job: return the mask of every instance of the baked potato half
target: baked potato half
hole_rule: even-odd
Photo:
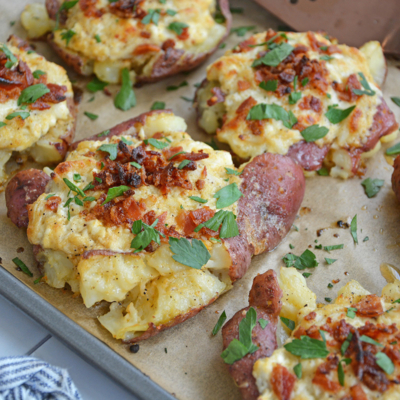
[[[197,91],[195,102],[198,113],[198,123],[208,134],[216,133],[218,140],[229,144],[235,154],[244,160],[266,152],[288,155],[301,165],[306,172],[318,171],[324,165],[333,177],[347,178],[356,174],[363,160],[379,149],[381,137],[385,136],[385,141],[396,138],[398,125],[393,114],[383,98],[380,87],[386,75],[387,69],[382,49],[378,42],[370,42],[360,49],[338,44],[335,40],[318,33],[277,32],[271,30],[252,36],[239,44],[208,67],[206,78]]]
[[[122,69],[127,68],[131,71],[131,80],[137,84],[153,82],[181,72],[193,69],[213,53],[230,31],[231,19],[228,0],[169,0],[163,4],[156,0],[120,0],[112,2],[105,0],[81,0],[73,5],[57,0],[46,0],[47,15],[41,11],[44,21],[39,24],[44,27],[51,25],[48,20],[59,21],[48,38],[55,51],[78,73],[84,75],[95,74],[102,82],[119,83]],[[33,11],[33,6],[28,5],[22,16],[22,22],[31,37],[37,35],[37,24],[28,24],[23,21],[30,20],[30,14],[38,15],[37,6]]]
[[[61,67],[48,61],[42,56],[33,51],[29,44],[15,36],[11,36],[6,43],[0,43],[0,185],[8,179],[7,164],[13,156],[28,156],[38,163],[45,164],[57,163],[63,160],[69,145],[74,135],[77,111],[73,99],[73,91],[65,70]]]
[[[257,316],[257,325],[252,329],[253,344],[259,347],[257,351],[238,360],[229,367],[237,384],[239,377],[250,384],[239,386],[245,400],[313,399],[317,400],[334,399],[392,399],[400,397],[400,383],[397,378],[400,368],[400,347],[399,338],[400,308],[398,301],[400,294],[400,281],[395,279],[383,288],[381,297],[370,293],[355,281],[351,281],[339,290],[336,300],[331,304],[316,306],[315,296],[306,286],[304,277],[294,268],[281,268],[278,289],[268,280],[261,278],[271,272],[256,277],[250,294],[254,292],[256,280],[258,280],[257,293],[273,293],[281,289],[281,296],[287,304],[282,303],[281,318],[287,309],[297,310],[296,319],[291,321],[293,329],[290,336],[281,348],[276,349],[276,340],[266,333],[269,329],[275,333],[277,326],[270,323],[264,326]],[[246,364],[242,371],[248,378],[241,377],[235,369],[236,364]],[[265,309],[276,309],[266,295],[263,301]],[[233,338],[227,336],[225,327],[223,327],[224,349]],[[231,328],[238,323],[237,314],[226,324]],[[268,346],[268,354],[257,356]],[[265,334],[259,335],[263,325]]]
[[[44,169],[50,178],[40,193],[36,192],[24,203],[19,187],[23,186],[29,192],[29,186],[23,180],[34,180],[43,173],[18,174],[10,181],[6,193],[9,216],[18,226],[26,224],[28,239],[35,247],[35,253],[46,282],[53,287],[63,288],[67,283],[74,293],[80,293],[86,308],[104,300],[110,304],[110,312],[99,317],[100,323],[116,338],[128,342],[143,340],[194,315],[229,289],[248,269],[252,256],[273,249],[289,231],[303,198],[305,182],[301,168],[289,158],[274,154],[261,154],[239,170],[235,168],[228,152],[214,150],[205,143],[193,141],[186,132],[186,123],[171,112],[163,110],[149,112],[72,146],[67,159],[53,170]],[[28,205],[28,219],[17,212]],[[18,202],[19,208],[12,207]]]

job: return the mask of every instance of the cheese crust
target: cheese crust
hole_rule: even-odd
[[[398,361],[399,351],[398,339],[400,335],[398,328],[400,321],[400,307],[398,303],[393,303],[400,295],[400,281],[389,284],[382,290],[382,297],[372,295],[355,281],[351,281],[339,291],[338,296],[334,303],[322,306],[307,306],[300,309],[297,315],[297,324],[286,344],[305,336],[320,340],[324,340],[318,331],[324,331],[329,355],[323,358],[302,359],[283,348],[277,349],[271,357],[259,359],[254,365],[253,372],[260,395],[259,400],[279,400],[283,390],[286,391],[287,399],[296,400],[308,400],[319,399],[324,400],[345,399],[394,399],[400,395],[400,389],[397,378],[400,371],[400,366]],[[394,371],[388,374],[376,364],[375,355],[379,352],[384,352],[394,363]],[[344,374],[344,385],[339,384],[338,364],[341,359],[351,360],[349,364],[341,361]],[[301,362],[302,372],[301,378],[296,377],[293,368]],[[349,333],[354,334],[347,349],[343,352],[343,345]],[[366,336],[378,342],[378,346],[359,339]],[[353,315],[349,312],[349,308],[355,310]],[[277,383],[280,378],[280,390]]]
[[[186,170],[180,170],[185,179],[184,186],[163,186],[155,183],[134,185],[131,190],[113,200],[103,207],[107,191],[104,186],[111,175],[106,175],[112,166],[123,165],[120,152],[116,162],[111,161],[105,152],[98,149],[103,145],[118,145],[124,147],[119,136],[99,140],[81,142],[53,172],[48,169],[51,179],[45,191],[29,209],[29,224],[27,232],[29,241],[40,249],[37,256],[44,270],[44,279],[51,287],[62,288],[67,282],[74,293],[80,293],[87,308],[101,301],[110,302],[110,312],[98,318],[105,328],[117,339],[134,340],[153,326],[165,325],[186,314],[200,309],[231,288],[229,272],[232,262],[223,240],[218,239],[218,234],[202,229],[197,233],[187,229],[188,218],[194,213],[208,210],[208,220],[217,209],[214,194],[227,185],[242,181],[238,176],[227,174],[226,167],[235,170],[230,154],[224,151],[215,151],[205,143],[193,141],[187,133],[184,121],[170,113],[159,112],[147,117],[138,134],[134,136],[123,135],[130,152],[146,150],[148,158],[146,169],[150,168],[150,159],[165,159],[177,169],[182,160],[177,156],[168,161],[175,153],[184,152],[197,155],[197,160]],[[203,242],[212,257],[200,270],[191,268],[174,260],[168,241],[168,236],[196,238]],[[155,228],[166,234],[158,247],[155,243],[142,251],[134,253],[130,243],[135,237],[131,229],[134,220],[141,219],[151,225],[156,218],[160,221]],[[71,196],[64,177],[83,190],[90,182],[95,186],[84,194],[96,200],[83,201],[83,206],[72,202],[69,207],[63,206]],[[142,140],[154,137],[168,146],[161,150]],[[237,215],[237,202],[223,209]],[[196,196],[208,201],[204,205],[188,197]],[[138,175],[141,171],[129,166]]]
[[[344,149],[350,152],[367,147],[370,138],[375,115],[382,105],[383,100],[381,90],[373,80],[366,57],[358,49],[344,45],[340,45],[327,37],[317,33],[278,33],[270,31],[254,35],[226,53],[207,68],[206,80],[197,93],[197,104],[199,112],[199,125],[208,133],[217,133],[218,140],[229,144],[236,155],[245,160],[265,152],[289,154],[292,146],[304,141],[301,131],[314,124],[330,129],[326,136],[315,141],[315,151],[326,149],[325,163],[331,168],[331,175],[345,178],[352,175],[352,165],[344,165],[347,161],[340,160],[335,153]],[[251,121],[246,119],[251,108],[260,103],[278,105],[288,112],[292,112],[298,120],[291,128],[286,127],[281,120],[269,119]],[[275,67],[263,66],[252,67],[253,62],[264,56],[267,48],[265,43],[272,40],[273,44],[287,43],[294,48],[292,54]],[[357,106],[350,115],[339,123],[332,123],[325,115],[329,108],[347,109],[352,106]],[[361,72],[375,95],[354,95],[353,88],[365,90],[359,83]],[[266,90],[259,85],[274,80],[278,83],[275,90]],[[292,96],[302,96],[293,104]]]
[[[72,87],[65,70],[60,66],[50,62],[27,46],[18,46],[22,41],[12,36],[6,44],[12,54],[27,65],[30,71],[25,74],[29,75],[38,70],[46,73],[38,79],[34,78],[27,87],[34,84],[45,82],[46,85],[53,84],[65,88],[63,96],[64,100],[55,102],[46,102],[45,106],[34,108],[29,107],[24,110],[18,104],[18,96],[9,95],[10,91],[7,87],[0,88],[1,95],[0,106],[0,121],[5,124],[0,129],[0,181],[6,179],[5,165],[11,157],[13,151],[31,156],[34,160],[40,163],[53,163],[62,161],[64,153],[58,149],[66,148],[63,139],[71,140],[75,125],[75,115],[73,103],[73,94]],[[18,117],[8,120],[6,116],[19,111],[28,111],[30,115],[25,119]],[[17,64],[14,69],[19,68]]]

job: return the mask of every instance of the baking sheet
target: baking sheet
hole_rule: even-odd
[[[385,184],[375,199],[368,199],[364,193],[360,179],[356,178],[347,181],[337,180],[327,177],[318,177],[307,179],[307,187],[303,207],[309,207],[302,210],[295,224],[300,231],[293,230],[275,251],[254,258],[247,275],[235,285],[233,289],[195,317],[140,344],[140,350],[135,355],[129,352],[128,347],[115,340],[96,320],[96,309],[86,309],[79,298],[73,298],[70,292],[53,289],[44,284],[34,285],[33,281],[37,276],[31,247],[23,230],[18,230],[6,217],[4,193],[0,195],[0,255],[3,267],[40,296],[128,361],[168,392],[183,400],[190,399],[240,399],[239,393],[232,381],[220,356],[222,345],[221,333],[211,338],[211,331],[224,308],[229,318],[239,309],[247,305],[248,292],[254,276],[271,268],[278,271],[283,264],[282,257],[290,251],[289,244],[295,245],[293,252],[298,255],[310,246],[344,244],[344,249],[328,253],[321,250],[314,250],[320,265],[315,269],[307,280],[309,287],[316,292],[319,300],[329,297],[334,297],[338,289],[351,279],[356,279],[371,292],[379,293],[385,282],[379,271],[380,264],[384,262],[399,266],[400,244],[400,206],[391,190],[390,181],[392,168],[386,163],[382,150],[372,159],[367,162],[368,169],[365,177],[385,179]],[[187,75],[182,74],[156,84],[148,85],[135,91],[139,105],[126,112],[116,110],[111,104],[112,99],[101,93],[96,93],[94,101],[88,102],[94,95],[85,93],[80,106],[77,134],[78,140],[109,128],[122,121],[149,110],[154,101],[163,101],[179,115],[185,118],[189,127],[188,131],[194,139],[209,141],[210,137],[200,132],[195,123],[195,113],[189,102],[182,100],[181,96],[192,98],[195,90],[194,84],[200,82],[204,77],[206,64]],[[258,31],[278,27],[281,23],[256,4],[248,1],[232,1],[232,6],[244,8],[244,14],[234,14],[234,26],[255,26]],[[16,0],[12,2],[1,1],[0,26],[1,40],[5,40],[11,32],[25,37],[24,32],[17,19],[27,0]],[[385,98],[400,121],[400,109],[390,101],[390,97],[400,95],[400,71],[390,62],[389,73],[384,89]],[[355,246],[349,231],[335,227],[338,220],[346,221],[356,214],[358,218],[359,245]],[[36,275],[33,279],[17,271],[11,260],[15,257],[21,258]],[[51,60],[62,63],[44,43],[37,43],[37,49]],[[190,84],[174,92],[167,92],[165,87],[186,81]],[[243,39],[231,34],[227,42],[227,49]],[[96,121],[92,121],[82,114],[85,110],[100,115]],[[86,81],[71,73],[70,78],[78,81],[76,85],[84,87]],[[327,289],[327,284],[334,279],[341,279],[332,289]],[[335,258],[337,262],[329,266],[324,261],[324,257]],[[225,50],[219,50],[209,61],[216,59]],[[8,297],[18,298],[19,294],[17,285],[14,294]],[[319,238],[316,232],[322,228],[327,228]],[[114,94],[118,87],[109,87]],[[57,325],[53,331],[62,333]],[[14,26],[10,26],[10,21],[17,21]],[[369,241],[363,242],[365,236],[369,236]],[[113,366],[104,365],[105,371]],[[24,252],[16,252],[22,247]]]

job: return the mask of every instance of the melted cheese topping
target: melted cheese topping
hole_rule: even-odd
[[[0,150],[18,151],[22,151],[27,149],[34,145],[37,141],[47,135],[52,138],[57,139],[64,134],[70,129],[73,122],[73,118],[67,105],[67,100],[54,104],[49,103],[50,108],[45,110],[27,110],[31,115],[24,120],[18,117],[11,120],[6,120],[6,116],[21,109],[17,104],[17,99],[0,104],[0,120],[7,125],[0,128]],[[46,59],[35,52],[28,54],[26,50],[20,49],[8,43],[7,46],[11,52],[22,60],[27,63],[32,72],[39,70],[46,72],[47,76],[47,83],[52,83],[66,86],[68,91],[64,94],[68,98],[72,98],[73,94],[72,87],[65,70],[60,66],[46,60]]]
[[[324,55],[311,49],[308,33],[297,33],[287,32],[288,43],[293,46],[303,45],[308,47],[307,56],[310,60],[318,60],[326,65],[328,72],[328,97],[309,84],[303,88],[299,80],[297,87],[297,91],[302,93],[302,99],[307,96],[314,96],[322,102],[322,109],[321,113],[300,108],[301,98],[295,105],[289,105],[289,95],[280,96],[259,87],[255,79],[255,69],[250,66],[265,46],[249,48],[244,52],[237,53],[230,51],[207,68],[207,74],[208,86],[199,91],[198,98],[200,109],[203,114],[199,124],[209,133],[215,132],[218,120],[224,116],[224,122],[221,128],[217,130],[218,139],[222,142],[228,143],[236,154],[245,159],[267,152],[286,154],[292,145],[303,140],[299,130],[286,128],[281,121],[270,119],[261,128],[261,132],[258,136],[253,134],[246,123],[245,117],[238,122],[235,127],[229,127],[229,122],[235,118],[236,111],[243,102],[251,96],[257,103],[276,104],[282,107],[287,111],[292,111],[297,118],[306,121],[311,118],[309,125],[317,124],[329,128],[329,133],[323,138],[315,142],[319,147],[332,142],[332,149],[346,148],[350,146],[360,147],[367,141],[374,114],[382,100],[382,92],[374,82],[370,72],[366,58],[358,49],[344,45],[337,45],[341,52],[331,54],[332,59],[328,61],[323,61],[319,58]],[[332,82],[345,83],[350,74],[363,73],[371,88],[377,93],[373,96],[361,95],[354,104],[339,99],[337,93],[331,85]],[[350,116],[338,124],[333,124],[326,118],[325,114],[329,106],[336,105],[341,109],[345,109],[355,104],[362,113],[355,132],[351,132],[350,125]],[[211,107],[207,105],[207,100],[212,96],[210,90],[214,87],[219,87],[226,96],[223,103],[219,103]],[[266,34],[261,33],[253,36],[252,43],[257,44],[264,43]],[[315,34],[316,39],[326,46],[333,45],[331,41],[319,34]],[[238,84],[244,86],[248,89],[238,90]]]
[[[200,238],[211,254],[211,258],[201,270],[196,270],[174,261],[168,244],[165,240],[154,252],[143,251],[134,255],[131,242],[135,236],[126,225],[108,225],[98,219],[86,219],[83,210],[90,210],[96,205],[96,201],[86,202],[83,207],[72,202],[69,208],[70,216],[68,221],[68,208],[63,206],[69,197],[69,189],[64,182],[63,177],[74,183],[73,174],[80,174],[81,180],[75,184],[82,189],[93,180],[93,174],[100,171],[100,160],[104,158],[104,153],[96,151],[101,145],[120,142],[121,137],[113,137],[104,141],[84,141],[55,169],[46,191],[61,198],[61,202],[55,211],[47,209],[47,194],[42,194],[30,208],[29,215],[28,237],[31,243],[42,246],[40,259],[43,263],[47,282],[51,286],[61,288],[68,282],[74,292],[80,292],[86,306],[90,307],[99,301],[122,302],[111,306],[111,313],[99,319],[115,337],[125,339],[139,334],[149,328],[149,323],[162,324],[170,321],[180,315],[207,304],[231,287],[231,281],[228,275],[231,262],[229,254],[223,243],[209,240],[205,237]],[[146,205],[146,212],[153,211],[158,215],[167,212],[166,222],[169,226],[178,225],[177,217],[182,208],[187,212],[205,207],[188,196],[196,196],[206,199],[209,208],[216,211],[216,199],[212,197],[217,191],[231,183],[240,185],[241,179],[234,175],[228,175],[225,168],[234,168],[230,154],[224,151],[215,151],[204,143],[193,141],[188,134],[181,131],[168,131],[172,126],[185,127],[183,120],[170,114],[159,113],[147,118],[137,138],[126,135],[124,137],[133,142],[132,148],[139,146],[143,139],[151,137],[155,132],[159,132],[160,120],[166,128],[162,136],[169,141],[171,147],[180,146],[187,152],[203,150],[210,157],[197,161],[197,170],[187,172],[193,187],[192,191],[172,186],[164,196],[160,189],[152,185],[142,186],[134,189],[133,199]],[[83,252],[91,250],[109,250],[117,253],[113,255],[98,254],[88,258],[82,258]],[[199,179],[204,168],[208,169],[204,187],[199,191],[194,183]],[[86,194],[97,199],[104,191],[94,190]],[[237,215],[237,202],[224,209]],[[149,150],[160,150],[147,146]]]
[[[212,16],[216,8],[216,0],[167,0],[165,4],[161,4],[158,0],[147,0],[140,3],[139,7],[147,12],[157,9],[162,11],[157,24],[151,23],[145,24],[141,23],[141,18],[121,18],[105,9],[110,5],[109,0],[97,0],[94,7],[98,10],[103,9],[107,11],[100,17],[87,17],[78,5],[71,8],[68,12],[68,18],[64,29],[55,32],[54,40],[57,45],[79,55],[87,60],[92,60],[97,63],[122,60],[127,61],[136,72],[141,75],[150,74],[153,63],[157,58],[164,42],[172,39],[175,43],[175,49],[183,50],[187,53],[194,55],[207,52],[216,47],[226,31],[226,25],[216,23]],[[167,27],[174,22],[187,24],[189,37],[184,40],[178,37],[177,33]],[[67,46],[61,35],[68,30],[73,30],[75,34]],[[154,50],[140,55],[134,51],[145,45],[156,46]],[[173,16],[166,13],[167,9],[176,12]],[[96,39],[96,34],[101,39],[100,43]]]
[[[398,398],[400,394],[400,386],[395,384],[390,385],[388,389],[382,393],[376,390],[372,390],[357,378],[351,365],[342,364],[344,372],[344,387],[340,386],[338,391],[330,391],[312,381],[316,374],[317,368],[326,362],[326,358],[302,359],[290,353],[284,348],[276,349],[271,357],[259,359],[254,365],[253,372],[260,395],[259,400],[280,400],[279,396],[274,392],[271,379],[273,375],[273,369],[278,365],[285,367],[291,375],[295,377],[293,368],[300,363],[302,367],[302,379],[295,378],[294,386],[290,396],[290,400],[342,400],[349,394],[349,389],[356,385],[360,385],[368,399],[381,399],[386,400]],[[338,293],[339,295],[334,304],[329,304],[316,308],[307,306],[298,311],[298,323],[290,338],[285,343],[291,342],[299,329],[308,329],[314,325],[320,327],[326,324],[332,325],[341,320],[356,328],[364,327],[368,322],[374,325],[383,324],[389,327],[392,323],[400,327],[400,304],[391,302],[398,298],[400,286],[400,282],[387,285],[382,292],[381,304],[385,312],[374,319],[356,315],[354,319],[347,316],[348,307],[352,307],[369,294],[358,282],[351,281]],[[339,386],[337,367],[326,374],[329,380]],[[396,379],[400,372],[400,367],[396,362],[393,374],[386,375],[389,380]],[[393,341],[398,332],[391,335],[392,339],[388,338],[376,340],[386,344]],[[329,341],[334,340],[332,335],[326,332],[326,338],[329,350]],[[346,358],[338,351],[333,352],[341,359]],[[309,317],[311,312],[315,314],[314,318]],[[383,351],[383,347],[379,347],[379,351]],[[395,344],[394,348],[398,349],[397,343]]]

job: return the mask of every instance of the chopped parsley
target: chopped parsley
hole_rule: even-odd
[[[99,35],[97,34],[94,36],[97,43],[101,43],[101,39]]]
[[[213,197],[217,199],[216,208],[219,209],[227,207],[239,200],[243,195],[243,194],[239,189],[236,183],[232,183],[224,187],[215,193]]]
[[[286,254],[283,258],[284,263],[285,261],[286,267],[294,267],[299,270],[302,270],[308,268],[314,268],[318,266],[318,262],[317,262],[315,254],[308,249],[307,249],[299,256],[297,256],[291,253]]]
[[[165,89],[168,91],[173,91],[177,90],[182,87],[187,86],[188,86],[188,82],[186,81],[184,81],[178,85],[174,86],[169,86]]]
[[[322,168],[318,170],[317,169],[317,174],[321,176],[329,176],[329,170],[326,168],[324,167]]]
[[[306,86],[309,81],[309,78],[307,77],[305,78],[301,81],[301,84],[303,87]]]
[[[217,232],[220,226],[221,226],[219,237],[223,239],[238,236],[239,232],[238,227],[236,221],[236,217],[231,211],[219,210],[213,217],[203,223],[199,224],[194,230],[196,232],[200,231],[204,227],[205,227],[215,232]]]
[[[109,187],[105,201],[101,204],[104,205],[109,202],[113,199],[120,196],[127,191],[130,190],[130,187],[122,185],[121,186],[110,188]]]
[[[115,107],[119,109],[124,111],[128,110],[136,105],[136,97],[134,91],[132,87],[132,83],[130,79],[129,72],[128,68],[124,68],[121,73],[122,81],[121,89],[117,94],[114,100]]]
[[[329,265],[330,265],[337,261],[337,259],[325,258],[326,263]]]
[[[361,182],[361,184],[364,188],[365,193],[369,199],[375,196],[380,190],[384,184],[384,180],[380,179],[375,179],[367,178]]]
[[[261,317],[258,321],[258,322],[263,330],[265,329],[265,328],[269,323],[270,322],[262,318]]]
[[[392,361],[385,353],[379,352],[375,355],[376,359],[376,363],[389,375],[393,373],[395,369],[394,365]]]
[[[226,313],[227,312],[223,311],[218,320],[216,324],[213,329],[212,334],[214,336],[216,335],[221,328],[224,323],[225,322],[227,318]]]
[[[357,229],[357,213],[353,218],[351,222],[350,229],[351,237],[352,235],[355,244],[358,244]]]
[[[301,379],[302,377],[302,367],[301,363],[297,363],[299,364],[296,364],[293,368],[295,374],[298,379]]]
[[[266,82],[264,81],[259,84],[260,85],[258,86],[267,91],[269,91],[273,92],[277,90],[278,84],[278,80],[270,80]]]
[[[110,132],[110,130],[106,130],[97,135],[97,137],[102,137],[107,136]]]
[[[149,9],[148,12],[148,14],[140,21],[144,24],[148,24],[152,22],[156,25],[158,25],[158,23],[160,16],[160,9]]]
[[[306,278],[310,277],[312,274],[313,273],[302,273],[302,275]]]
[[[22,272],[31,277],[33,277],[33,275],[32,273],[22,260],[21,260],[17,257],[13,259],[12,260],[16,266],[20,268]]]
[[[297,118],[295,116],[291,111],[287,112],[284,108],[278,105],[274,104],[269,104],[261,103],[251,108],[247,116],[246,120],[254,120],[273,119],[282,121],[283,125],[288,128],[291,129],[296,122],[297,122]]]
[[[324,137],[328,134],[329,130],[328,128],[323,126],[318,126],[320,125],[316,124],[308,127],[300,132],[301,136],[302,135],[306,142],[313,142]]]
[[[151,110],[161,110],[165,109],[165,102],[157,101],[155,102],[154,102],[150,109]]]
[[[347,337],[343,343],[341,347],[341,352],[342,356],[344,356],[348,347],[349,347],[350,343],[352,339],[353,335],[352,333],[349,333]]]
[[[357,73],[360,77],[360,82],[362,86],[365,90],[353,89],[351,90],[357,95],[366,95],[371,96],[375,95],[375,91],[373,91],[365,77],[363,73],[361,72]]]
[[[18,111],[13,113],[12,113],[6,116],[7,121],[8,120],[11,120],[17,117],[19,117],[23,120],[24,120],[30,116],[30,113],[28,112]]]
[[[230,168],[225,167],[226,172],[228,175],[232,175],[239,176],[243,173],[243,170],[239,172],[239,171],[234,170]]]
[[[264,65],[276,67],[285,59],[291,54],[294,48],[286,42],[283,42],[275,47],[275,48],[267,53],[263,57],[256,59],[252,64],[252,68],[263,64]]]
[[[172,257],[174,260],[182,264],[195,269],[201,269],[208,262],[211,257],[209,252],[202,241],[196,239],[192,239],[191,242],[186,238],[182,238],[178,239],[173,237],[169,237],[169,241],[170,249],[174,254]]]
[[[324,55],[320,57],[321,60],[328,61],[333,59],[334,57],[328,55]]]
[[[95,76],[86,86],[86,87],[90,92],[95,93],[95,92],[103,90],[108,84],[107,82],[104,82]]]
[[[190,196],[189,198],[197,202],[202,203],[206,203],[209,201],[207,200],[197,196]]]
[[[337,124],[339,123],[349,116],[356,107],[355,105],[345,109],[340,109],[336,107],[331,107],[325,114],[325,115],[329,121],[333,124]]]
[[[344,245],[342,244],[340,244],[338,245],[324,246],[323,249],[328,252],[332,251],[333,250],[343,249]]]
[[[131,141],[125,138],[126,137],[121,137],[121,141],[127,145],[132,145],[133,143],[133,141]]]
[[[84,114],[85,115],[90,119],[92,120],[96,120],[98,117],[98,115],[85,111]]]
[[[73,176],[73,180],[76,182],[80,182],[81,180],[81,175],[78,173],[74,173]]]
[[[357,309],[358,308],[348,307],[346,314],[347,317],[351,319],[354,319],[356,315]]]
[[[50,91],[48,87],[42,83],[38,84],[37,84],[29,86],[23,90],[22,91],[19,97],[17,103],[19,107],[23,104],[31,104],[38,100],[40,98],[47,93],[51,92]]]
[[[116,144],[104,144],[100,146],[97,151],[100,151],[107,152],[109,155],[110,160],[115,160],[117,156],[118,150],[118,145]]]
[[[400,154],[400,143],[397,143],[397,144],[387,149],[386,152],[387,155],[395,155]]]
[[[295,322],[294,321],[284,317],[280,317],[280,319],[284,325],[288,327],[290,330],[294,330],[295,326]]]
[[[151,226],[145,224],[142,220],[138,220],[133,223],[132,228],[132,233],[136,234],[135,238],[131,241],[131,248],[135,248],[137,253],[138,252],[143,250],[153,241],[158,244],[160,244],[160,235],[165,236],[155,229],[154,228],[158,223],[159,219],[156,219]]]
[[[59,20],[61,11],[66,10],[68,10],[75,6],[78,2],[80,0],[70,0],[72,1],[67,1],[62,3],[56,14],[56,24],[54,30],[58,30],[59,28]]]
[[[392,102],[398,106],[400,107],[400,97],[391,97]]]
[[[61,38],[66,41],[66,46],[68,46],[73,36],[76,35],[76,32],[70,29],[66,31],[61,33]]]
[[[258,350],[258,347],[252,343],[252,332],[257,323],[257,314],[254,308],[250,307],[245,316],[239,323],[239,340],[235,339],[231,341],[226,349],[222,352],[221,356],[226,364],[232,364],[236,361],[242,359],[245,355],[253,353]]]
[[[301,336],[301,339],[294,339],[290,342],[284,345],[285,349],[293,355],[301,357],[301,359],[305,359],[324,358],[328,356],[329,352],[326,347],[326,342],[311,338],[307,336]]]
[[[233,28],[230,30],[230,34],[236,33],[237,36],[241,37],[245,36],[246,33],[255,29],[256,29],[256,26],[244,26],[240,27]]]
[[[185,151],[181,151],[176,153],[167,159],[169,160],[169,161],[173,159],[175,157],[182,154],[186,154],[186,153]]]
[[[384,347],[383,345],[373,339],[368,336],[364,335],[363,334],[360,338],[360,341],[374,345],[380,347]]]
[[[5,67],[9,69],[13,68],[17,63],[18,65],[18,60],[15,56],[9,49],[5,44],[4,44],[0,46],[0,50],[4,53],[8,61],[6,62]]]
[[[168,29],[176,33],[178,36],[182,34],[184,29],[189,27],[190,26],[185,23],[176,21],[174,22],[173,22],[168,25]]]
[[[190,161],[186,159],[184,160],[178,165],[178,169],[181,170],[190,163]]]
[[[167,143],[165,143],[153,138],[149,138],[151,139],[145,139],[143,142],[147,145],[151,145],[156,148],[159,149],[163,149],[169,146],[169,144]]]
[[[46,72],[45,72],[41,70],[35,70],[32,74],[35,79],[39,79],[41,77],[39,76],[46,75]]]

